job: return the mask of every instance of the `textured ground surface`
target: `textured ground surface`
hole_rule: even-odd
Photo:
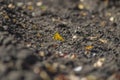
[[[0,0],[0,80],[120,80],[120,23],[119,25],[120,19],[120,1],[118,0],[60,0],[4,0]]]

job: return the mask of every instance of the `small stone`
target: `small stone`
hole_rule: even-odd
[[[106,16],[111,16],[112,14],[108,12],[107,11]]]
[[[63,57],[64,55],[64,53],[60,51],[58,53],[60,57]]]
[[[5,19],[9,19],[9,16],[7,15],[4,16]]]
[[[30,5],[26,8],[29,10],[33,10],[35,8],[31,5]]]
[[[40,73],[40,77],[44,80],[51,80],[49,76],[45,71],[41,71]]]
[[[96,76],[92,75],[88,75],[86,78],[88,79],[86,80],[98,80]]]
[[[18,2],[17,5],[19,7],[23,6],[23,3],[22,2]]]
[[[27,2],[27,5],[32,5],[32,2]]]
[[[107,40],[103,39],[99,39],[99,41],[103,43],[107,43]]]
[[[105,58],[102,58],[98,59],[98,61],[96,63],[95,62],[93,66],[96,67],[101,67],[103,64],[105,60]]]
[[[78,7],[80,9],[84,9],[84,5],[83,4],[79,4]]]
[[[56,71],[56,64],[53,65],[49,63],[46,63],[45,66],[48,71],[52,73],[55,73]]]
[[[76,72],[80,72],[82,70],[82,66],[77,66],[79,67],[75,67],[74,70]]]
[[[12,4],[9,4],[8,7],[9,8],[13,9],[14,8],[16,7]]]
[[[72,74],[68,76],[69,80],[80,80],[79,77]]]
[[[82,12],[82,10],[80,14],[83,16],[86,16],[88,14],[86,12]]]
[[[114,22],[112,21],[114,21],[114,17],[110,17],[110,21]]]
[[[40,71],[40,69],[38,68],[34,68],[33,72],[34,70],[34,73],[38,74]]]
[[[80,0],[82,2],[85,0]]]
[[[27,43],[26,45],[27,47],[31,47],[31,43]]]
[[[98,80],[96,76],[92,75],[88,75],[88,76],[83,77],[79,80]]]
[[[78,37],[75,35],[71,38],[76,39]]]
[[[8,28],[8,26],[3,26],[4,30],[7,30]]]
[[[72,54],[70,58],[73,59],[77,58],[76,57],[76,54]]]
[[[42,36],[40,35],[42,34],[38,33],[35,35],[39,38]]]
[[[42,4],[42,2],[37,2],[36,4],[37,6],[41,6]]]
[[[39,54],[41,57],[44,57],[45,55],[44,51],[40,51]]]
[[[35,12],[32,12],[32,16],[36,16]]]
[[[59,64],[59,67],[61,70],[66,69],[66,66],[61,64],[60,66]]]
[[[79,80],[87,80],[87,78],[85,77],[83,77]]]
[[[106,25],[106,21],[102,21],[101,23],[100,21],[100,26],[103,27],[107,26]]]
[[[92,36],[87,38],[91,39],[89,40],[94,40],[98,38],[96,36]]]

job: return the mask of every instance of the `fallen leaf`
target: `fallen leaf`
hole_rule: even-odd
[[[56,32],[53,37],[54,40],[64,41],[63,37],[57,32]]]
[[[92,47],[94,46],[88,45],[90,46],[86,46],[85,48],[88,52],[89,51],[94,48]]]

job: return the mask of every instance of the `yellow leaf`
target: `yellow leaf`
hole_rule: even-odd
[[[54,40],[64,41],[63,37],[57,32],[56,32],[53,37]]]
[[[86,50],[90,50],[94,47],[90,45],[88,46],[86,46],[85,48]]]

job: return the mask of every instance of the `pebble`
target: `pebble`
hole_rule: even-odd
[[[74,59],[78,56],[76,54],[72,54],[70,57],[70,59]]]
[[[84,9],[84,5],[83,4],[79,4],[78,7],[80,9]]]
[[[12,4],[9,4],[8,7],[9,8],[13,9],[14,8],[16,7]]]
[[[29,5],[27,8],[27,9],[32,11],[34,8],[32,5]]]
[[[88,76],[83,77],[79,80],[98,80],[96,76],[92,75],[88,75]]]
[[[18,7],[22,7],[23,5],[23,3],[22,2],[18,2],[17,5]]]
[[[63,57],[64,55],[64,53],[60,51],[58,53],[60,57]]]
[[[99,41],[103,43],[107,43],[107,40],[103,39],[99,39]]]
[[[36,4],[37,6],[41,6],[42,4],[42,2],[37,2]]]
[[[114,21],[114,17],[110,17],[110,21],[113,22]]]
[[[80,72],[82,70],[82,66],[77,66],[79,67],[75,67],[74,70],[76,72]]]
[[[102,58],[98,59],[98,61],[96,63],[95,62],[93,66],[96,67],[102,67],[103,64],[105,60],[105,58]]]
[[[58,66],[56,65],[59,65],[54,63],[53,65],[49,63],[47,63],[46,62],[45,67],[49,72],[54,73],[57,71],[56,67]]]
[[[39,54],[39,56],[44,57],[45,56],[45,52],[44,51],[40,51]]]
[[[31,43],[27,43],[26,45],[27,47],[31,47]]]
[[[80,80],[79,77],[72,74],[68,76],[69,80]]]
[[[75,35],[71,38],[76,39],[78,37]]]
[[[40,74],[40,78],[41,76],[42,80],[51,80],[49,76],[45,71],[41,71]]]
[[[33,3],[32,2],[28,2],[27,5],[32,5]]]
[[[3,26],[4,30],[7,30],[8,28],[8,26]]]

